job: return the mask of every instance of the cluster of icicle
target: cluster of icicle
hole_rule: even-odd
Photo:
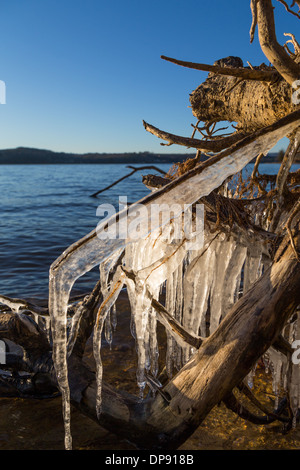
[[[274,409],[278,408],[280,396],[288,396],[293,419],[292,425],[295,427],[298,413],[300,406],[300,374],[299,353],[295,347],[296,346],[299,350],[300,342],[300,305],[296,311],[284,327],[281,335],[291,346],[295,353],[288,355],[284,354],[273,347],[269,348],[262,358],[265,366],[266,372],[270,372],[272,376],[272,385],[274,396]],[[261,226],[266,230],[272,231],[272,222],[264,218],[257,214],[257,218],[262,221]],[[287,214],[282,213],[280,217],[281,225],[285,224]],[[249,373],[249,385],[252,383],[252,379],[255,373],[255,367],[250,375]]]
[[[237,299],[261,274],[267,262],[261,247],[246,244],[233,237],[205,233],[204,245],[199,248],[178,235],[176,227],[182,229],[181,215],[202,197],[209,194],[229,177],[240,171],[259,153],[267,153],[277,142],[300,124],[299,120],[266,134],[198,172],[193,169],[188,178],[184,177],[168,190],[159,189],[139,202],[148,208],[154,203],[167,207],[176,203],[179,209],[172,222],[154,227],[149,223],[150,211],[140,212],[140,236],[138,240],[132,238],[129,233],[127,238],[105,239],[98,236],[108,227],[105,223],[66,250],[50,268],[49,305],[53,343],[53,358],[59,386],[62,394],[65,429],[65,447],[70,450],[72,446],[70,423],[70,396],[67,361],[76,337],[76,326],[80,318],[80,313],[74,318],[69,340],[67,333],[67,313],[69,296],[75,280],[99,264],[103,298],[95,323],[93,341],[96,364],[97,392],[96,402],[97,414],[101,415],[101,385],[102,381],[101,340],[103,328],[110,343],[115,319],[113,307],[122,289],[126,286],[132,312],[131,329],[136,341],[138,359],[137,382],[142,396],[146,383],[147,370],[155,377],[157,373],[158,348],[156,334],[156,313],[152,306],[152,299],[158,299],[162,288],[165,288],[166,296],[165,307],[188,331],[204,337],[212,333]],[[184,364],[193,352],[190,346],[178,345],[168,332],[166,365],[169,375]],[[120,223],[128,213],[124,209],[112,223]],[[135,218],[134,210],[139,208],[137,203],[131,206],[131,217]],[[123,250],[126,254],[121,264],[117,265]],[[299,403],[299,395],[295,394],[296,408]]]
[[[126,286],[131,309],[131,332],[136,341],[138,360],[136,376],[141,398],[147,381],[145,376],[149,373],[156,378],[158,371],[157,315],[151,299],[161,301],[161,293],[165,294],[165,308],[188,332],[196,336],[206,337],[213,333],[232,306],[260,276],[269,263],[263,246],[242,243],[237,237],[220,232],[213,234],[206,232],[203,246],[199,247],[184,238],[184,232],[179,239],[174,237],[176,226],[182,226],[179,216],[163,229],[158,230],[146,238],[126,246],[123,264],[116,269],[112,282],[108,286],[108,277],[115,264],[110,259],[110,269],[106,269],[108,263],[103,263],[100,267],[100,277],[102,281],[104,300],[99,310],[99,317],[95,324],[94,337],[94,356],[96,360],[98,382],[97,405],[97,413],[101,414],[101,381],[102,375],[101,350],[101,338],[103,329],[107,341],[111,343],[113,339],[113,326],[116,326],[116,317],[112,326],[111,310],[122,288]],[[166,371],[171,378],[190,358],[194,351],[192,347],[176,340],[167,329]],[[113,259],[119,258],[120,252]]]

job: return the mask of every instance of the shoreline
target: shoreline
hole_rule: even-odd
[[[161,153],[157,153],[145,151],[141,152],[123,152],[118,153],[114,152],[106,153],[93,152],[77,154],[69,152],[57,152],[48,150],[32,148],[19,147],[12,149],[4,149],[0,150],[0,165],[37,164],[128,164],[163,164],[161,163],[172,164],[182,162],[190,158],[195,157],[195,152]],[[264,157],[263,163],[280,163],[280,152],[271,152]],[[202,154],[201,160],[206,160],[210,157]],[[256,161],[254,159],[251,163]]]

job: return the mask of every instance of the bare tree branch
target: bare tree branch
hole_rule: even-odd
[[[276,71],[272,71],[253,69],[243,68],[223,67],[216,65],[210,65],[201,63],[197,63],[179,60],[162,55],[161,58],[165,60],[185,67],[203,71],[211,72],[217,74],[237,77],[246,80],[257,80],[262,81],[271,82],[277,79],[278,75]]]
[[[287,422],[290,420],[279,417],[282,411],[281,407],[277,413],[271,413],[263,410],[266,414],[263,416],[259,416],[251,412],[242,404],[238,401],[233,392],[231,392],[223,401],[227,407],[229,409],[237,414],[242,418],[254,424],[262,425],[266,425],[278,420],[285,422]]]
[[[250,9],[251,7],[252,17],[252,22],[250,30],[250,43],[252,43],[254,39],[255,32],[257,24],[257,0],[251,0]]]
[[[144,126],[146,130],[157,137],[169,142],[171,144],[175,144],[184,146],[190,148],[194,148],[205,151],[217,152],[225,149],[231,145],[237,143],[245,137],[245,134],[238,132],[236,132],[227,137],[220,138],[220,139],[211,141],[207,140],[203,140],[175,135],[159,129],[144,121],[143,122]]]
[[[164,175],[165,175],[165,172],[157,167],[152,165],[147,165],[149,166],[137,167],[127,166],[127,168],[131,168],[132,170],[130,173],[122,177],[111,184],[100,190],[92,194],[90,197],[95,197],[101,193],[109,189],[122,181],[127,178],[133,175],[135,172],[146,169],[151,169],[159,172]]]
[[[285,6],[286,11],[287,11],[295,16],[300,19],[300,17],[299,13],[296,12],[292,10],[291,9],[287,4],[285,0],[278,0],[279,2]],[[295,2],[293,2],[292,6],[294,6]]]
[[[184,137],[169,133],[161,130],[144,121],[143,124],[146,130],[159,138],[175,144],[198,149],[201,150],[208,150],[213,152],[226,151],[230,152],[234,148],[241,147],[256,139],[257,137],[266,133],[275,128],[282,123],[292,120],[299,115],[300,111],[295,111],[271,125],[246,135],[242,133],[238,132],[232,134],[228,137],[225,137],[218,140],[210,141]]]
[[[291,39],[285,42],[287,43],[285,44],[290,43],[293,45],[295,53],[293,54],[296,55],[296,56],[300,54],[300,46],[295,37],[292,33],[284,33],[285,36],[287,36],[291,37]]]
[[[284,79],[291,85],[300,78],[300,65],[295,62],[287,53],[283,46],[282,46],[277,42],[273,9],[272,0],[257,0],[257,22],[260,46],[265,55]]]

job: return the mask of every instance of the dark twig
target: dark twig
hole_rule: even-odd
[[[279,411],[280,412],[272,412],[265,407],[255,396],[247,385],[246,385],[244,381],[238,388],[258,409],[267,415],[270,419],[277,420],[284,422],[290,422],[289,418],[283,417],[282,417],[278,414],[284,410],[280,406]]]
[[[223,401],[227,408],[231,410],[237,414],[242,418],[255,424],[262,425],[269,424],[279,419],[283,421],[277,413],[267,414],[263,416],[259,416],[249,411],[245,406],[240,403],[232,392],[230,392]],[[281,413],[281,408],[280,411]]]
[[[159,172],[164,175],[166,174],[164,171],[154,166],[150,165],[150,166],[137,167],[127,166],[127,168],[129,168],[133,169],[130,173],[122,177],[114,182],[108,186],[92,194],[90,197],[95,197],[99,194],[109,189],[125,179],[133,175],[135,172],[146,169],[151,169]]]
[[[252,43],[254,39],[255,31],[257,24],[257,0],[251,0],[251,4],[250,6],[252,14],[252,22],[250,30],[250,43]]]
[[[278,0],[279,2],[285,6],[286,11],[292,14],[298,18],[300,19],[300,17],[299,13],[296,12],[290,9],[290,8],[287,4],[285,0]],[[296,3],[294,2],[293,2],[292,6]]]
[[[211,65],[191,62],[179,60],[162,55],[161,58],[165,60],[181,66],[198,70],[210,72],[222,75],[232,76],[241,78],[245,80],[256,80],[269,82],[273,82],[278,76],[277,72],[275,71],[251,69],[239,67],[240,68],[228,67],[223,67],[216,65]]]
[[[226,137],[221,137],[218,139],[210,140],[206,140],[206,135],[204,140],[192,138],[175,135],[159,129],[148,123],[143,121],[144,126],[146,130],[157,137],[167,141],[172,144],[181,145],[190,148],[194,148],[203,151],[208,150],[206,151],[217,152],[227,148],[232,145],[242,140],[245,136],[245,134],[235,132]],[[199,131],[200,133],[200,128],[197,128]]]

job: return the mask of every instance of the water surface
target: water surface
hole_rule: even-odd
[[[118,196],[127,196],[129,202],[136,202],[150,192],[142,183],[142,171],[136,173],[95,198],[89,196],[132,171],[124,165],[117,164],[111,165],[92,164],[88,165],[0,165],[1,216],[0,221],[0,293],[10,296],[21,297],[48,297],[48,275],[50,265],[68,246],[81,238],[95,228],[100,219],[96,215],[96,208],[103,203],[110,203],[118,207]],[[81,291],[92,288],[99,271],[95,268],[92,274],[85,276],[76,283],[75,288]],[[260,164],[260,173],[278,173],[278,164]],[[157,165],[163,170],[168,171],[170,164]],[[144,174],[153,173],[153,170],[144,170]],[[246,171],[250,172],[254,165],[249,165]],[[299,164],[293,168],[300,168]]]
[[[94,229],[99,220],[96,215],[96,208],[103,203],[111,203],[117,206],[119,196],[127,196],[129,202],[137,201],[150,192],[141,182],[141,172],[137,173],[95,198],[89,196],[132,171],[124,165],[0,165],[1,208],[0,229],[0,294],[24,298],[35,297],[40,299],[47,298],[49,266],[68,246]],[[64,436],[61,403],[59,398],[39,400],[0,398],[0,449],[49,449],[63,449]],[[267,426],[257,426],[244,421],[221,405],[214,408],[194,434],[180,448],[185,450],[224,449],[244,450],[249,449],[300,449],[300,432],[299,427],[284,436],[280,423]],[[118,308],[118,325],[111,350],[103,344],[104,379],[116,386],[130,390],[136,386],[135,373],[135,354],[134,343],[129,330],[129,307],[121,298]],[[72,434],[75,449],[99,449],[131,450],[133,446],[103,429],[74,409],[72,413]],[[268,407],[274,397],[270,386],[260,377],[262,371],[254,378],[262,399]],[[78,291],[90,291],[98,278],[98,268],[76,283]],[[260,173],[277,173],[278,165],[260,164]],[[167,172],[170,165],[156,165]],[[251,172],[253,165],[249,165],[245,172]],[[154,172],[146,169],[145,174]],[[298,169],[300,165],[295,165],[293,169]]]

